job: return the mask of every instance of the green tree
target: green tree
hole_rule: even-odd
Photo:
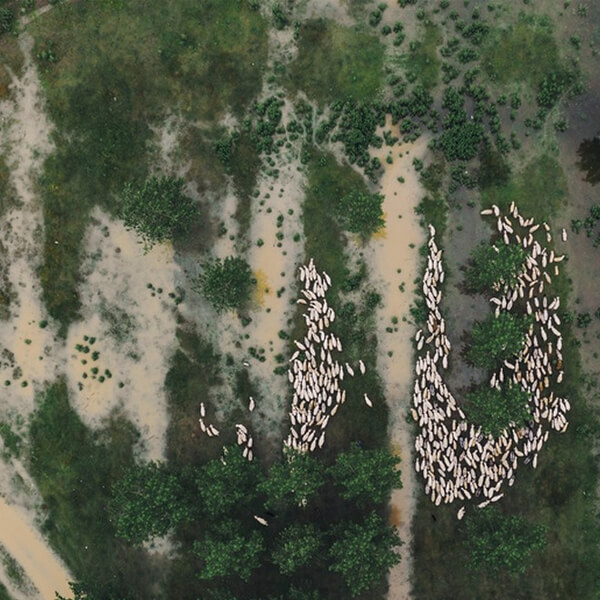
[[[197,290],[205,296],[218,311],[229,310],[239,308],[249,300],[253,281],[252,272],[247,262],[241,258],[230,256],[224,260],[218,259],[206,264],[203,272],[194,284]]]
[[[511,424],[521,425],[531,417],[528,405],[528,394],[518,385],[510,383],[499,390],[486,384],[480,386],[473,391],[466,394],[468,405],[468,413],[470,420],[481,426],[485,433],[497,436]]]
[[[382,579],[390,568],[399,562],[399,556],[393,548],[400,545],[400,540],[394,528],[388,526],[380,516],[373,512],[361,523],[345,523],[337,528],[336,540],[328,551],[332,562],[330,570],[341,574],[353,596],[355,596],[368,589],[378,580]]]
[[[121,214],[126,227],[135,231],[142,239],[146,250],[150,249],[153,245],[174,238],[178,235],[187,231],[192,221],[197,215],[197,210],[192,200],[183,193],[185,183],[182,179],[169,176],[148,178],[141,186],[131,183],[126,184],[121,194],[122,207]]]
[[[532,552],[543,551],[546,545],[546,527],[532,523],[525,518],[514,515],[504,515],[495,506],[477,512],[466,520],[467,530],[465,545],[470,558],[470,567],[475,570],[486,570],[495,573],[501,571],[505,571],[513,574],[524,573],[529,566]]]
[[[323,540],[323,534],[312,524],[304,524],[294,523],[280,532],[276,545],[272,553],[273,562],[278,565],[279,569],[282,574],[291,574],[297,569],[306,565],[319,555]]]
[[[383,449],[371,450],[363,450],[354,445],[349,451],[338,455],[334,464],[330,467],[329,472],[334,482],[342,488],[341,496],[347,500],[357,500],[361,505],[369,502],[380,503],[387,501],[392,489],[402,487],[400,471],[395,468],[400,462],[400,458]]]
[[[245,580],[249,578],[253,570],[259,567],[261,562],[261,555],[265,549],[263,537],[259,531],[246,528],[240,522],[229,519],[215,521],[213,529],[200,540],[196,540],[193,545],[193,551],[196,557],[203,561],[203,566],[199,574],[202,579],[207,579],[235,575]]]
[[[492,313],[482,322],[475,323],[471,335],[471,345],[467,352],[467,357],[475,366],[483,368],[494,368],[498,363],[508,359],[522,350],[524,346],[526,330],[530,323],[530,319],[513,313],[501,312],[497,317]]]
[[[257,488],[262,480],[262,474],[257,461],[249,461],[244,457],[237,446],[225,447],[223,457],[211,460],[198,469],[195,477],[198,499],[203,510],[209,517],[225,516],[238,507],[243,508],[252,503],[257,498]]]
[[[164,535],[174,526],[189,518],[189,511],[184,500],[183,492],[177,476],[169,471],[166,466],[153,462],[144,465],[133,467],[115,484],[109,510],[118,535],[134,545],[156,536]]]
[[[497,246],[483,242],[471,252],[471,263],[466,272],[465,279],[467,285],[472,291],[479,292],[487,291],[496,284],[514,285],[522,270],[525,257],[525,251],[521,246],[501,243]]]
[[[380,194],[370,194],[362,192],[358,189],[354,189],[339,200],[337,208],[338,217],[346,230],[358,234],[365,239],[378,230],[385,224],[381,207],[384,197]]]
[[[283,462],[274,464],[270,469],[268,478],[259,487],[266,497],[266,505],[270,506],[276,503],[292,500],[296,505],[304,505],[315,496],[324,483],[324,468],[321,462],[308,453],[303,453],[292,451],[285,452]]]

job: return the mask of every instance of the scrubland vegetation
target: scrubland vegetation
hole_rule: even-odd
[[[377,365],[376,315],[381,299],[362,252],[385,223],[381,195],[374,190],[384,167],[369,151],[387,146],[392,165],[401,145],[425,135],[431,141],[426,161],[413,157],[425,193],[418,211],[424,225],[433,224],[442,245],[462,210],[517,204],[522,214],[552,222],[568,202],[567,179],[553,138],[561,132],[563,104],[583,90],[583,75],[570,47],[564,48],[553,21],[528,4],[505,8],[450,1],[399,0],[400,18],[389,20],[391,5],[347,0],[353,26],[305,14],[290,1],[266,5],[250,0],[180,0],[174,3],[100,0],[96,2],[60,2],[29,26],[53,133],[54,149],[45,161],[38,187],[44,218],[43,263],[39,272],[45,306],[63,338],[80,315],[83,242],[92,209],[98,204],[134,231],[146,250],[165,242],[174,243],[176,260],[198,263],[200,273],[186,283],[216,315],[246,319],[256,281],[248,256],[251,226],[261,202],[259,182],[275,188],[283,164],[291,160],[304,179],[303,197],[294,211],[300,260],[312,258],[333,280],[326,300],[338,315],[331,328],[344,344],[344,361],[365,360],[366,376],[344,381],[348,402],[327,428],[327,446],[313,454],[292,456],[271,448],[249,463],[235,445],[234,424],[248,418],[245,407],[218,410],[228,394],[243,404],[262,387],[214,339],[176,309],[178,346],[165,381],[169,416],[165,460],[141,464],[138,455],[140,433],[118,412],[93,433],[72,408],[63,378],[38,395],[26,442],[4,425],[0,431],[6,452],[26,457],[43,499],[44,531],[75,576],[74,597],[89,600],[165,598],[223,600],[383,599],[388,570],[397,563],[398,536],[388,521],[387,503],[392,490],[402,485],[397,457],[388,450],[388,406]],[[413,595],[418,600],[464,598],[593,599],[598,592],[600,530],[596,512],[597,467],[591,450],[598,437],[597,419],[587,403],[575,335],[564,317],[567,375],[557,391],[569,398],[573,408],[567,433],[548,442],[536,471],[523,468],[498,508],[478,511],[457,522],[455,507],[434,507],[419,486],[413,530]],[[476,322],[467,337],[466,361],[486,372],[520,352],[529,323],[526,317],[491,314]],[[506,384],[499,390],[473,385],[463,401],[468,418],[492,435],[529,419],[527,399],[518,387]],[[476,245],[464,270],[464,294],[489,296],[493,287],[514,281],[525,259],[519,248]],[[0,1],[0,98],[7,97],[11,71],[18,74],[23,62],[14,35],[18,3]],[[212,242],[223,233],[214,216],[230,185],[239,235],[231,238],[234,255],[212,256]],[[178,151],[189,168],[182,175],[151,149],[166,119],[176,122]],[[0,216],[16,205],[5,160],[0,155]],[[219,438],[202,437],[197,427],[200,401],[222,432]],[[145,550],[154,538],[167,535],[176,550],[159,560]],[[296,338],[305,326],[299,310],[292,310],[280,338]],[[567,317],[570,282],[563,272],[552,285]],[[268,54],[273,27],[294,51]],[[0,317],[10,309],[11,293],[0,270]],[[590,235],[599,219],[595,210],[585,222],[572,224]],[[421,299],[410,310],[416,323],[425,316]],[[375,406],[369,409],[361,399],[366,389]],[[273,370],[282,377],[287,356]]]

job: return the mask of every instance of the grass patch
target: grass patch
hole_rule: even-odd
[[[522,171],[510,179],[506,184],[498,186],[492,186],[482,190],[481,203],[484,208],[496,203],[502,211],[507,211],[512,201],[516,203],[522,213],[526,215],[535,215],[542,220],[547,220],[556,214],[567,198],[567,181],[561,166],[554,157],[546,154],[536,158],[529,162]]]
[[[64,559],[76,578],[102,590],[102,597],[108,597],[112,594],[131,594],[131,598],[147,598],[152,584],[144,552],[127,547],[114,537],[114,531],[106,510],[112,485],[133,462],[132,447],[138,436],[131,425],[121,419],[112,419],[104,430],[94,434],[82,422],[69,403],[67,387],[64,380],[59,380],[47,389],[42,397],[30,425],[31,458],[31,472],[43,498],[46,517],[43,528],[53,546]]]
[[[378,95],[382,84],[382,72],[384,49],[377,37],[358,28],[349,28],[325,19],[306,21],[302,26],[298,46],[298,55],[290,67],[286,85],[294,92],[304,91],[308,97],[322,104],[335,101],[342,101],[351,99],[362,102],[371,101]]]
[[[426,89],[432,89],[437,84],[441,62],[438,55],[437,48],[443,41],[442,35],[439,26],[428,20],[424,26],[424,33],[415,41],[411,42],[411,48],[408,54],[404,55],[402,62],[405,69],[411,77],[419,80]]]
[[[46,239],[41,277],[45,300],[50,314],[65,326],[78,316],[79,304],[77,288],[79,281],[80,247],[91,208],[98,203],[118,214],[115,195],[126,181],[145,179],[149,160],[147,144],[151,137],[150,124],[161,122],[167,112],[176,112],[192,120],[214,120],[230,108],[239,115],[259,91],[267,49],[266,26],[258,12],[238,0],[207,0],[199,4],[191,0],[166,4],[135,1],[126,3],[70,3],[36,21],[31,27],[36,43],[34,54],[51,46],[58,62],[40,64],[50,115],[57,128],[54,137],[57,150],[46,160],[42,182]],[[206,155],[206,148],[198,147],[202,160]],[[194,161],[194,147],[189,158]]]
[[[553,34],[553,26],[547,17],[528,16],[522,15],[516,23],[506,28],[495,30],[493,34],[488,37],[482,49],[482,64],[490,79],[501,84],[527,82],[536,89],[546,75],[560,68],[560,61],[558,49]]]

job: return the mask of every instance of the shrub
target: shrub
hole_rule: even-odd
[[[380,229],[384,224],[381,207],[384,197],[379,194],[369,194],[356,189],[339,199],[337,210],[338,216],[345,229],[353,233],[359,234],[363,238],[367,238],[373,233]]]
[[[251,269],[246,261],[238,257],[229,256],[225,260],[217,259],[210,263],[205,264],[203,273],[194,283],[195,288],[202,293],[211,304],[219,311],[239,308],[249,300],[253,282]]]

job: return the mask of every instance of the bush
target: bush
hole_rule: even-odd
[[[338,216],[345,229],[353,233],[359,234],[363,239],[367,238],[373,233],[380,229],[385,223],[381,207],[384,197],[379,194],[368,194],[356,189],[339,199],[337,210]]]
[[[474,249],[471,255],[471,264],[466,272],[465,279],[468,286],[472,291],[479,292],[489,291],[495,284],[513,285],[522,269],[525,258],[525,252],[521,246],[511,245],[501,243],[496,247],[483,242]]]
[[[121,214],[126,227],[135,231],[142,239],[146,250],[150,249],[153,245],[174,237],[188,230],[192,221],[197,215],[197,210],[192,200],[183,193],[185,183],[182,179],[169,176],[158,177],[151,177],[141,186],[129,183],[124,188],[121,194],[122,207]]]
[[[12,31],[13,26],[14,22],[14,15],[11,9],[7,7],[0,7],[0,34],[5,33]]]
[[[229,256],[224,260],[217,259],[211,263],[205,264],[203,273],[193,284],[218,311],[240,308],[249,300],[253,282],[251,269],[246,261],[238,257]]]

